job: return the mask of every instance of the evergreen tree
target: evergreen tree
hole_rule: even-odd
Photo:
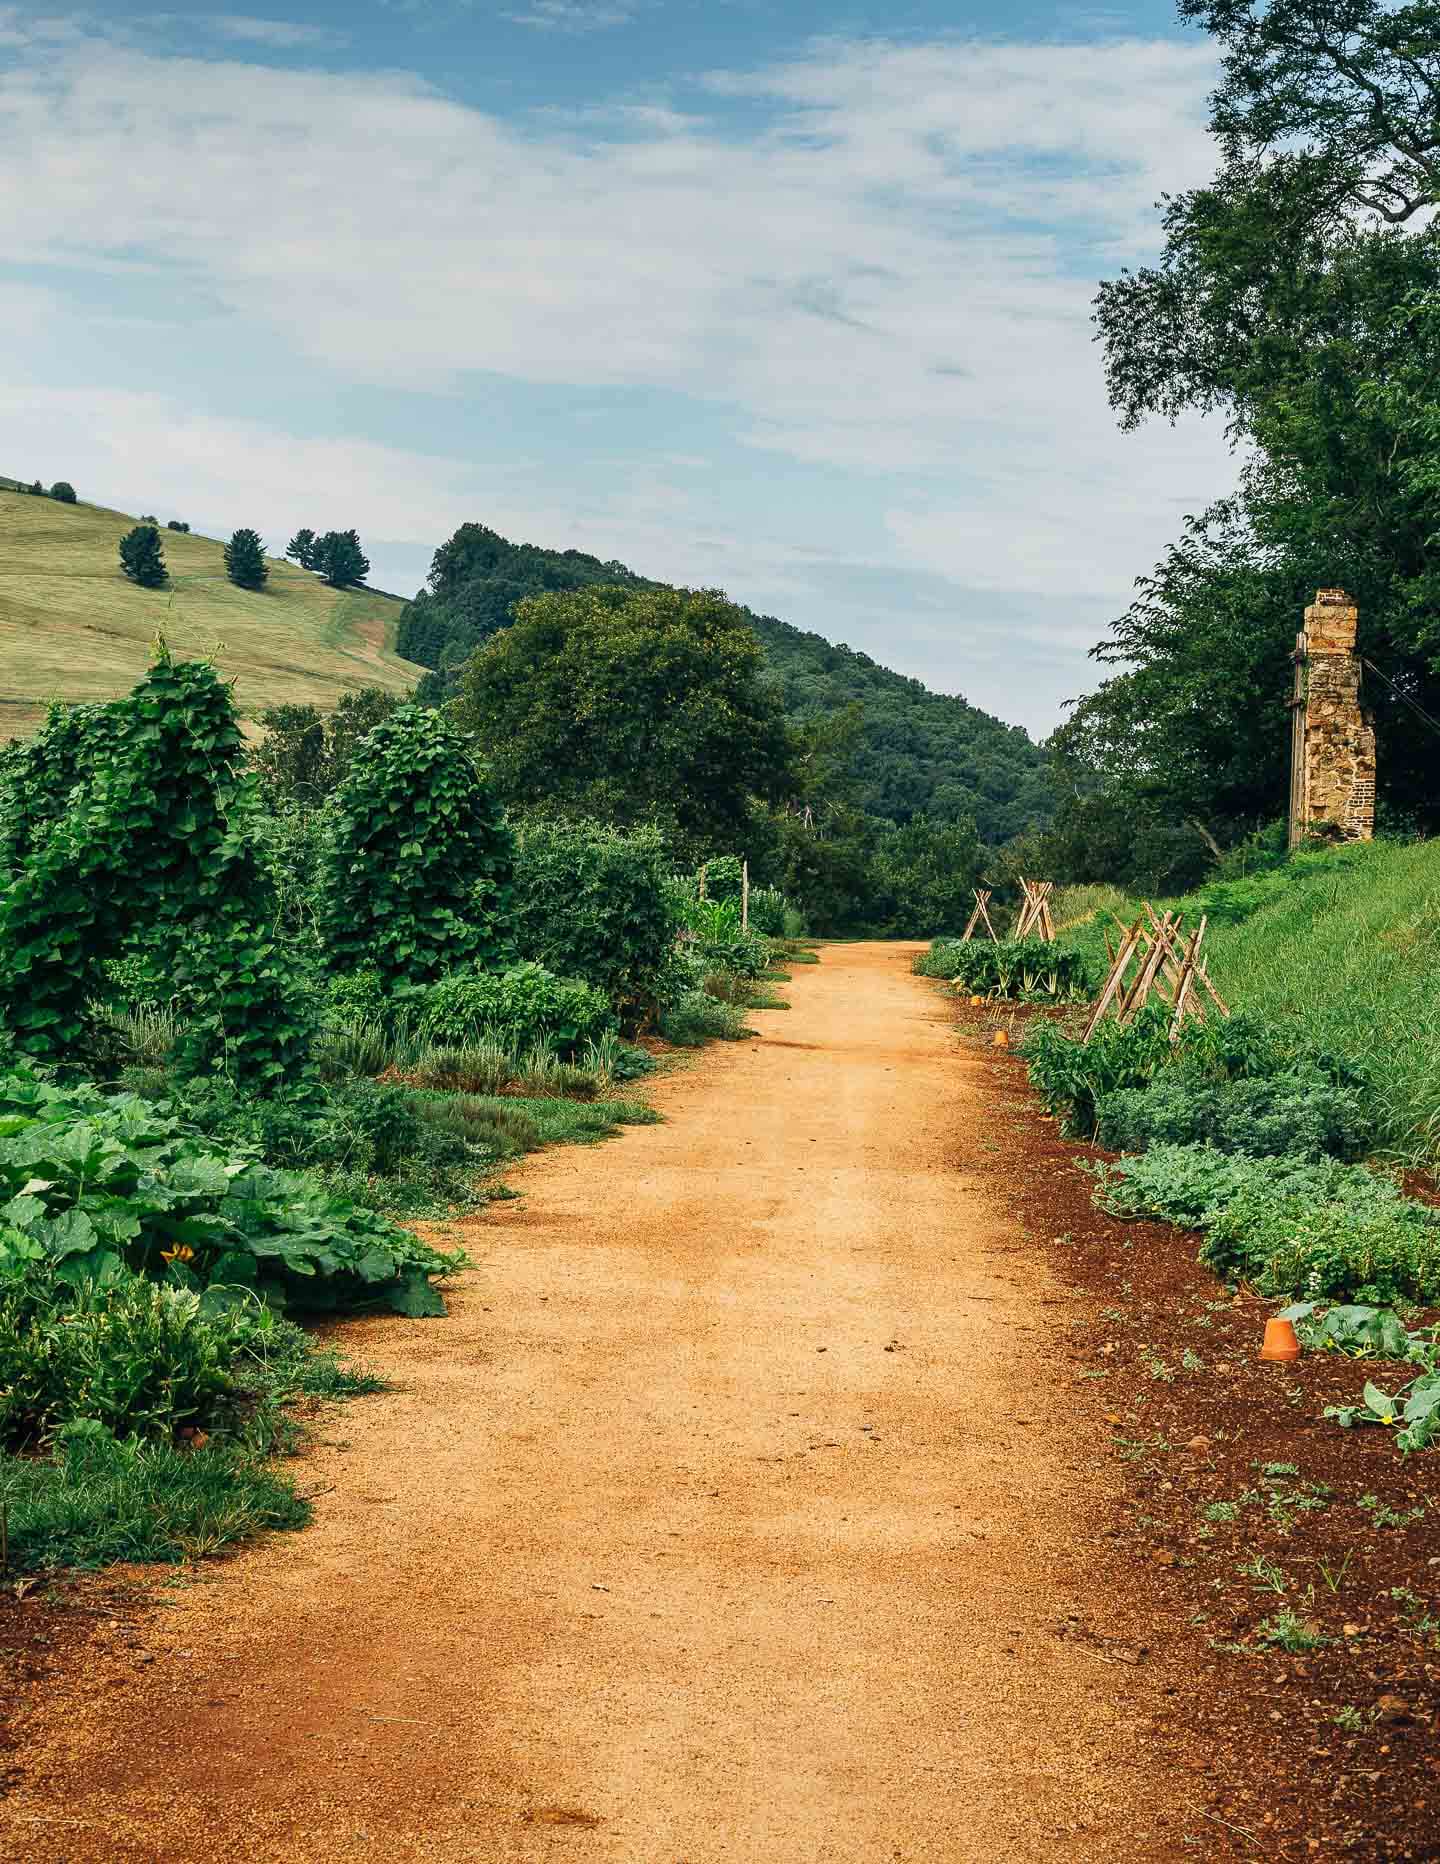
[[[44,488],[42,482],[37,479],[30,485],[29,490],[32,495],[39,496],[44,496]]]
[[[268,568],[265,562],[262,539],[253,528],[243,527],[236,530],[224,548],[224,560],[228,578],[236,585],[242,588],[256,590],[263,588],[268,576]]]
[[[296,561],[300,567],[313,570],[317,567],[315,560],[316,537],[313,530],[307,527],[297,531],[288,544],[285,552],[286,556]]]
[[[51,487],[50,496],[57,501],[73,504],[77,502],[77,497],[74,487],[69,482],[57,481]]]
[[[161,588],[166,583],[168,574],[165,564],[158,531],[154,525],[138,524],[120,541],[119,554],[122,570],[131,580],[145,588]]]
[[[370,569],[369,559],[363,554],[357,532],[353,528],[343,532],[332,531],[325,534],[314,546],[311,567],[319,571],[326,582],[337,589],[363,582]]]

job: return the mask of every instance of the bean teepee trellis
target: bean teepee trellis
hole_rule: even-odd
[[[1123,1026],[1155,994],[1171,1011],[1170,1036],[1175,1041],[1186,1018],[1205,1021],[1202,991],[1223,1017],[1231,1013],[1210,979],[1200,952],[1208,922],[1203,914],[1188,938],[1182,935],[1183,914],[1167,910],[1162,916],[1146,901],[1142,915],[1129,928],[1116,919],[1122,937],[1117,950],[1105,939],[1112,963],[1104,987],[1096,1001],[1082,1039],[1088,1042],[1109,1012]]]
[[[1046,881],[1031,882],[1021,878],[1019,883],[1022,891],[1022,906],[1013,935],[1015,941],[1022,941],[1034,934],[1046,941],[1053,941],[1055,936],[1049,903],[1054,883]]]
[[[962,943],[970,941],[978,922],[982,922],[992,941],[998,942],[998,936],[990,919],[988,908],[992,895],[989,890],[974,889],[975,904],[960,941]]]

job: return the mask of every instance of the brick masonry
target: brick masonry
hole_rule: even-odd
[[[1346,591],[1335,589],[1317,591],[1316,602],[1305,610],[1305,660],[1303,786],[1299,819],[1309,833],[1337,833],[1349,840],[1370,840],[1374,835],[1376,763],[1375,733],[1360,700],[1361,664],[1356,648],[1358,613]]]

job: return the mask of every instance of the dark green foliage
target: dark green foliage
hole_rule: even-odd
[[[508,925],[514,842],[501,808],[476,767],[468,739],[434,710],[404,705],[371,731],[335,795],[332,833],[322,880],[321,928],[327,963],[335,972],[372,965],[392,991],[401,995],[467,966],[498,964],[511,948]]]
[[[125,575],[142,587],[156,589],[165,586],[168,576],[158,531],[153,523],[141,523],[133,527],[122,539],[119,546],[119,560]]]
[[[314,542],[309,551],[309,560],[303,566],[318,571],[326,582],[336,588],[346,588],[363,582],[370,569],[369,561],[363,552],[356,530],[352,529],[343,532],[335,531],[328,532]]]
[[[1359,1166],[1224,1154],[1207,1146],[1158,1146],[1139,1157],[1097,1169],[1096,1202],[1121,1217],[1150,1217],[1205,1231],[1200,1258],[1222,1275],[1247,1279],[1266,1295],[1292,1294],[1383,1303],[1413,1301],[1426,1306],[1440,1303],[1440,1213],[1403,1196],[1394,1183]]]
[[[263,588],[268,577],[268,567],[265,560],[263,541],[258,532],[248,527],[241,527],[233,533],[223,552],[226,571],[231,582],[240,587],[255,590]]]
[[[1051,808],[1042,754],[1024,732],[876,664],[869,656],[744,609],[742,618],[760,639],[769,676],[776,683],[792,725],[823,734],[837,719],[851,719],[837,761],[850,787],[849,802],[864,816],[904,823],[922,813],[935,823],[974,821],[982,838],[997,842],[1047,818]],[[453,691],[462,662],[512,620],[520,600],[537,594],[606,585],[634,591],[658,588],[615,561],[509,543],[481,525],[465,525],[436,553],[428,590],[407,607],[400,624],[398,652],[444,674],[434,699]],[[824,780],[812,792],[806,781],[797,786],[791,800],[802,814],[807,801],[818,814]],[[777,883],[809,907],[811,894],[777,873]],[[805,770],[814,770],[816,744],[799,753]],[[817,857],[835,885],[836,863]]]
[[[272,804],[312,810],[325,800],[347,775],[355,750],[372,729],[391,715],[402,702],[396,694],[370,685],[341,695],[333,711],[325,714],[311,704],[287,704],[265,710],[258,719],[267,734],[251,755]]]
[[[77,502],[77,496],[73,485],[65,481],[56,481],[50,489],[50,497],[60,502],[73,504]],[[40,487],[40,482],[36,481],[32,489],[38,491]]]
[[[891,937],[926,937],[965,922],[972,904],[972,891],[980,877],[984,857],[973,820],[933,822],[920,813],[903,825],[882,834],[877,841],[871,871],[873,925]]]
[[[1259,1078],[1214,1082],[1180,1069],[1169,1069],[1141,1089],[1120,1089],[1102,1097],[1098,1106],[1096,1143],[1115,1151],[1136,1152],[1161,1144],[1206,1144],[1224,1152],[1314,1160],[1327,1155],[1346,1160],[1360,1157],[1373,1136],[1356,1090],[1338,1087],[1320,1071],[1286,1072]]]
[[[628,1024],[654,1006],[674,942],[676,924],[668,887],[669,858],[663,838],[648,825],[627,833],[587,820],[533,819],[522,824],[517,837],[511,924],[517,949],[561,976],[581,978],[605,993]]]
[[[513,624],[499,633],[468,663],[456,714],[487,748],[499,794],[508,803],[551,814],[583,814],[629,827],[657,821],[681,851],[741,841],[752,795],[778,795],[788,771],[789,744],[777,698],[761,675],[761,650],[742,613],[716,592],[599,587],[527,599]]]
[[[45,488],[40,480],[36,479],[30,484],[29,491],[31,495],[39,496],[44,495]]]
[[[315,555],[317,541],[315,531],[307,527],[297,531],[287,545],[285,555],[296,562],[304,569],[313,570],[317,567]]]
[[[123,704],[65,706],[51,705],[44,725],[32,738],[12,742],[0,750],[0,880],[13,875],[58,818],[65,815],[76,787],[87,782],[97,762],[110,754],[123,729]]]
[[[143,950],[170,978],[187,1017],[182,1056],[189,1069],[215,1068],[263,1085],[294,1079],[304,1070],[309,1031],[290,962],[272,938],[273,899],[245,833],[255,802],[241,767],[243,744],[228,691],[210,666],[161,658],[100,734],[104,744],[66,810],[36,837],[0,908],[0,1015],[23,1052],[42,1058],[72,1055],[86,1038],[86,999],[104,994],[101,966],[108,959]]]
[[[426,590],[404,609],[399,626],[396,650],[404,657],[432,669],[457,668],[469,654],[513,620],[518,603],[526,597],[549,592],[568,592],[599,584],[637,588],[650,586],[619,563],[605,563],[577,551],[556,552],[529,545],[514,545],[481,524],[466,523],[434,554]]]
[[[191,528],[188,522],[173,519],[168,521],[166,528],[171,531],[182,534],[189,534]]]
[[[370,1211],[331,1196],[299,1173],[271,1170],[255,1162],[243,1147],[221,1147],[194,1134],[173,1110],[126,1095],[107,1099],[91,1086],[62,1089],[15,1072],[0,1078],[0,1191],[7,1221],[63,1283],[103,1282],[125,1269],[182,1279],[185,1284],[234,1283],[309,1306],[331,1307],[356,1300],[386,1300],[400,1307],[420,1282],[458,1265]],[[294,1118],[294,1108],[270,1102],[277,1121]],[[395,1118],[393,1108],[380,1106],[374,1124]]]
[[[1093,993],[1097,981],[1084,956],[1060,943],[1036,940],[995,942],[986,937],[965,942],[937,939],[929,952],[916,957],[912,968],[920,975],[944,978],[968,994],[979,994],[1017,1001],[1081,1001]]]
[[[665,1006],[659,1018],[659,1030],[665,1040],[679,1047],[697,1047],[710,1040],[741,1040],[757,1033],[744,1024],[744,1008],[718,1000],[700,989],[692,989],[683,993]]]
[[[1089,1139],[1095,1132],[1098,1100],[1118,1090],[1144,1085],[1175,1058],[1169,1038],[1169,1015],[1161,1006],[1151,1005],[1138,1012],[1131,1022],[1123,1026],[1110,1019],[1102,1022],[1087,1045],[1050,1022],[1038,1022],[1029,1029],[1021,1046],[1031,1082],[1068,1136]]]
[[[616,1026],[607,993],[583,981],[558,978],[540,964],[526,961],[499,974],[457,973],[429,987],[414,1002],[410,1010],[416,1032],[431,1043],[461,1044],[492,1036],[516,1053],[546,1039],[565,1057]]]
[[[93,1419],[115,1435],[170,1439],[180,1425],[213,1429],[236,1407],[230,1364],[256,1331],[258,1306],[205,1309],[200,1294],[123,1273],[106,1285],[84,1280],[73,1286],[55,1281],[46,1262],[27,1263],[15,1256],[0,1230],[0,1449],[29,1449],[78,1419]]]

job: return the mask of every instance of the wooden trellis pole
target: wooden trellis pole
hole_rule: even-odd
[[[1187,1018],[1203,1022],[1205,1013],[1198,995],[1203,988],[1223,1017],[1231,1013],[1209,978],[1200,950],[1208,924],[1204,914],[1193,932],[1181,943],[1182,915],[1168,911],[1160,915],[1146,902],[1143,915],[1128,928],[1116,920],[1122,935],[1118,950],[1112,950],[1107,936],[1107,951],[1111,951],[1111,967],[1090,1016],[1082,1039],[1088,1042],[1112,1007],[1117,1022],[1124,1026],[1154,994],[1170,1009],[1170,1038],[1176,1040]],[[1131,977],[1131,964],[1138,966]]]
[[[974,889],[975,906],[966,925],[960,943],[969,942],[977,923],[982,921],[993,942],[999,942],[988,912],[988,905],[992,896],[989,890]]]
[[[1053,892],[1053,882],[1031,882],[1021,878],[1020,883],[1024,901],[1014,935],[1016,941],[1022,941],[1035,932],[1045,941],[1054,941],[1054,929],[1048,900]]]

